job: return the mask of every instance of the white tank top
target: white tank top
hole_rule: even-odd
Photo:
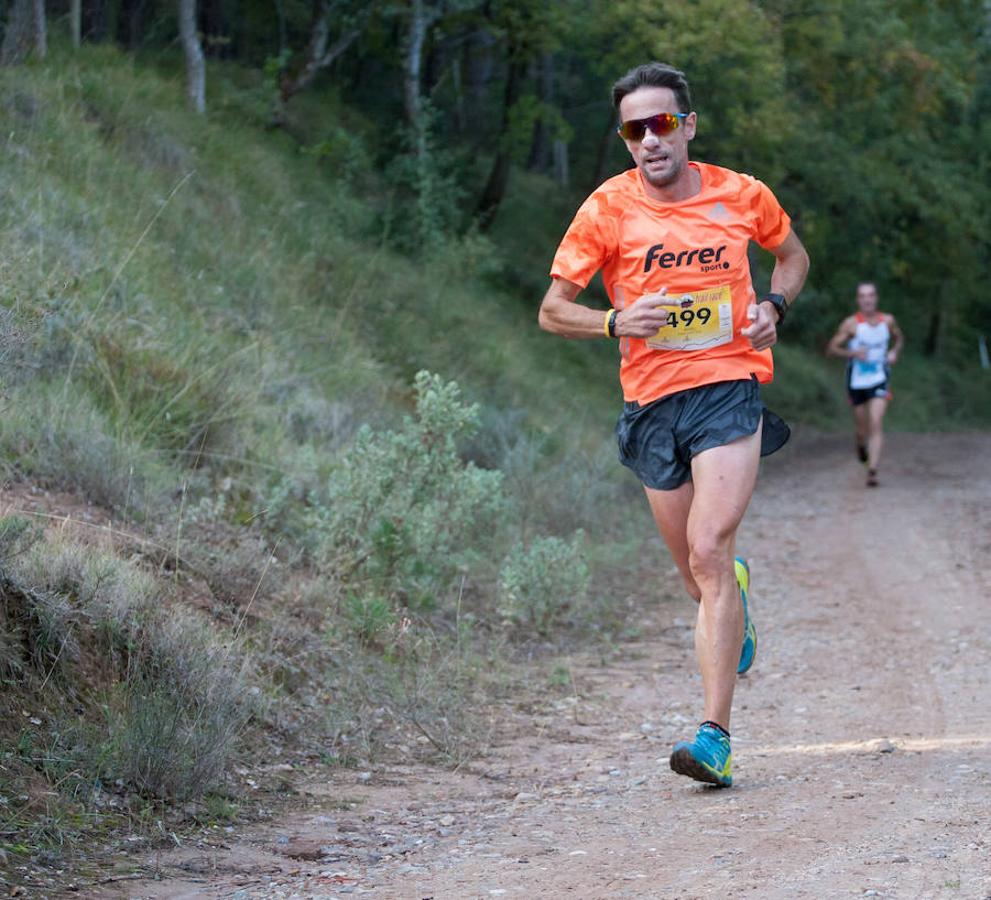
[[[848,384],[851,389],[866,389],[878,386],[888,379],[888,369],[886,360],[890,338],[889,316],[878,312],[878,319],[874,325],[870,324],[862,313],[857,313],[855,334],[848,344],[848,349],[852,351],[863,348],[867,350],[865,359],[850,358],[848,370]]]

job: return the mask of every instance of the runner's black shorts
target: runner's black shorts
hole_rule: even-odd
[[[755,433],[763,418],[761,456],[767,456],[781,448],[790,437],[790,427],[762,404],[758,381],[752,378],[715,383],[674,393],[642,406],[635,402],[626,402],[616,426],[620,462],[632,470],[646,487],[661,490],[671,490],[691,479],[691,460],[697,454]]]
[[[848,387],[848,396],[850,404],[855,407],[867,403],[869,400],[877,398],[889,399],[890,396],[887,379],[880,384],[869,388],[861,389],[856,389]]]

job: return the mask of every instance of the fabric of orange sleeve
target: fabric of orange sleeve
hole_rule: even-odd
[[[607,206],[600,197],[593,195],[580,208],[562,240],[554,259],[551,273],[553,277],[563,278],[585,288],[597,271],[603,267],[609,259],[611,245],[615,242],[614,229],[615,219],[608,215]]]
[[[758,190],[755,202],[755,241],[766,249],[774,249],[781,245],[788,236],[791,229],[790,219],[767,186],[761,182],[757,181]]]

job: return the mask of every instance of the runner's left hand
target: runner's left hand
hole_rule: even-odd
[[[887,353],[886,361],[888,365],[893,365],[897,362],[898,356],[897,351],[892,350]]]
[[[752,347],[756,350],[763,350],[772,347],[777,341],[776,328],[777,314],[772,305],[767,303],[749,304],[747,312],[747,317],[751,324],[742,329],[741,333],[750,340]]]

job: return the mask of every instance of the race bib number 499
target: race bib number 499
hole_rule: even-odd
[[[646,342],[649,347],[659,350],[698,350],[721,345],[733,341],[732,303],[729,284],[718,287],[671,297],[674,302],[681,300],[681,309],[670,309],[667,321],[654,336],[648,338]]]

